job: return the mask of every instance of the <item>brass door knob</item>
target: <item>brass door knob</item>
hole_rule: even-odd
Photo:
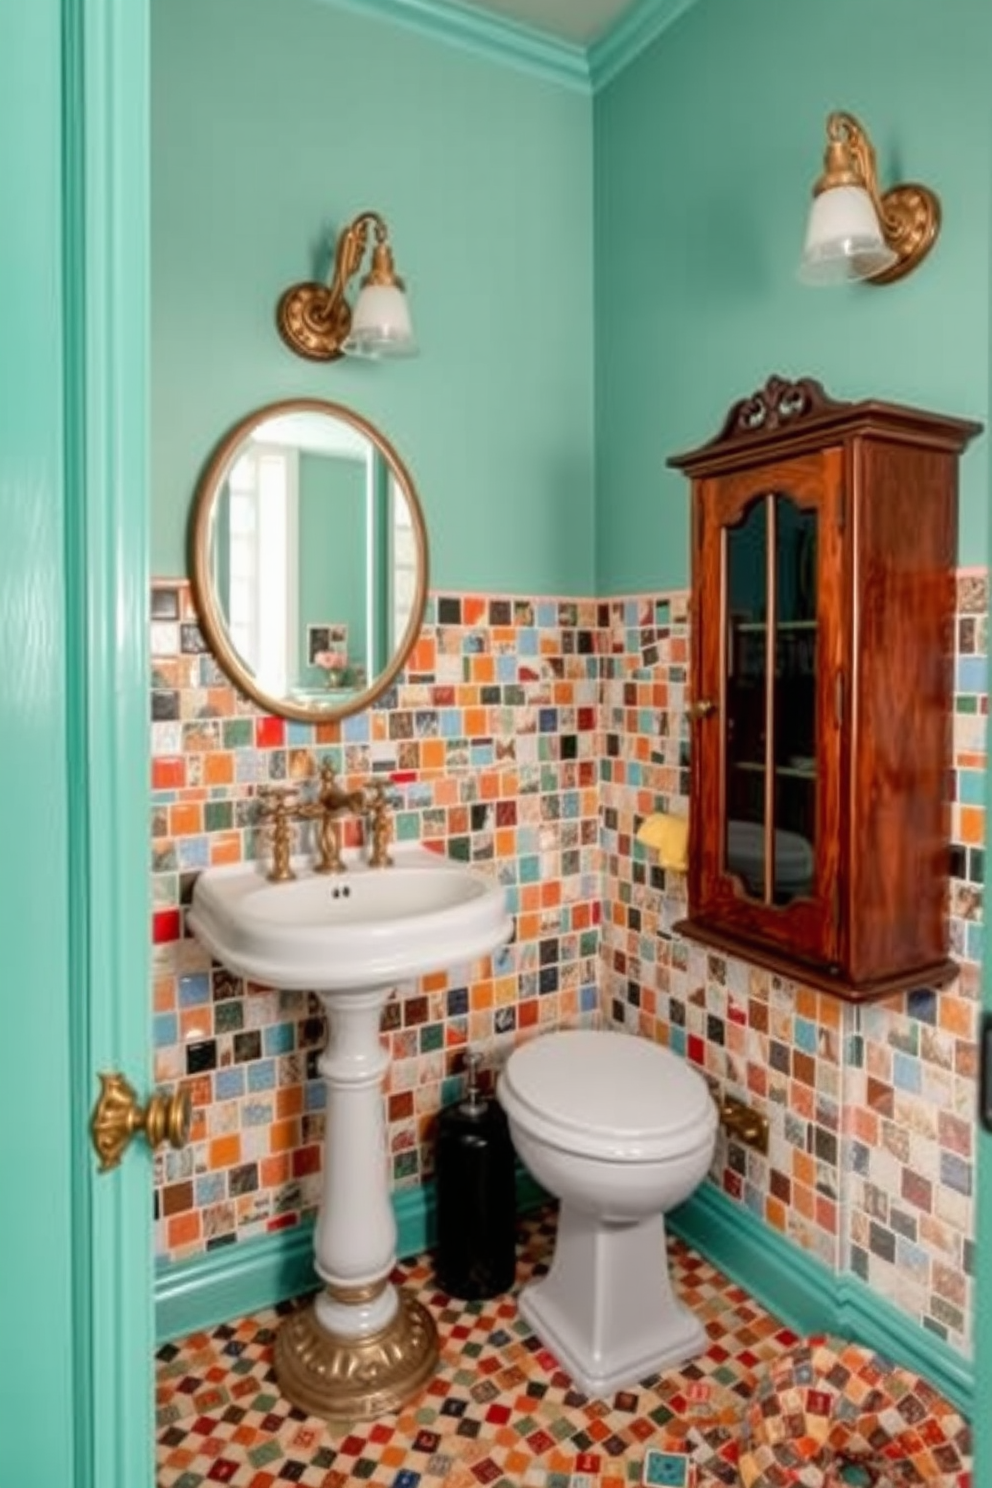
[[[91,1118],[91,1137],[100,1160],[100,1172],[106,1172],[116,1167],[129,1143],[138,1132],[143,1132],[150,1148],[155,1149],[164,1141],[177,1150],[185,1146],[189,1140],[192,1112],[189,1090],[178,1089],[171,1095],[157,1093],[150,1097],[144,1108],[140,1106],[135,1090],[121,1074],[100,1073],[101,1091]]]
[[[690,719],[695,720],[706,718],[717,711],[717,705],[715,701],[707,699],[701,699],[690,704],[687,710]]]

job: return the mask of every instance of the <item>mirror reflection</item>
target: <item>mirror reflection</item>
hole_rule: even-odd
[[[224,438],[203,476],[194,507],[193,577],[201,620],[209,645],[234,683],[267,710],[296,718],[344,716],[374,701],[402,667],[422,623],[427,581],[426,540],[420,506],[408,472],[389,442],[370,423],[338,405],[311,400],[271,405],[250,415]]]

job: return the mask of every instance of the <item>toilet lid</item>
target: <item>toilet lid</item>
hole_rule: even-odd
[[[580,1153],[634,1162],[664,1158],[710,1139],[716,1124],[716,1110],[703,1077],[672,1052],[643,1038],[627,1034],[576,1029],[540,1036],[513,1052],[500,1078],[498,1093],[508,1115],[544,1139]]]

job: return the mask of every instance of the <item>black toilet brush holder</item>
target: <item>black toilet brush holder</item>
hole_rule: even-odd
[[[482,1095],[479,1084],[481,1055],[472,1050],[465,1059],[468,1077],[466,1097],[444,1108],[438,1117],[435,1153],[437,1236],[434,1270],[439,1287],[450,1296],[466,1300],[486,1299],[510,1290],[516,1276],[516,1211],[515,1156],[505,1112],[495,1099]]]

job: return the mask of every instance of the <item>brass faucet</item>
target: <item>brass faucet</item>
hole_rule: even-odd
[[[375,868],[392,866],[389,848],[393,828],[391,808],[386,796],[386,784],[380,780],[369,781],[363,786],[347,792],[338,785],[334,766],[326,760],[320,768],[319,786],[314,797],[301,803],[296,800],[298,793],[295,787],[264,787],[260,789],[260,816],[268,823],[271,836],[272,863],[267,877],[274,882],[292,881],[297,876],[291,865],[293,821],[312,821],[315,825],[314,873],[338,873],[346,870],[341,848],[341,819],[345,814],[367,815],[369,848],[368,865]]]
[[[296,788],[263,787],[260,791],[260,814],[263,820],[270,823],[272,856],[272,862],[267,878],[275,883],[293,880],[296,876],[291,864],[292,833],[291,823],[303,815],[303,808],[295,804]]]
[[[316,821],[317,857],[313,867],[315,873],[340,872],[346,870],[341,853],[340,818],[348,812],[358,815],[364,810],[365,800],[361,789],[346,792],[337,785],[335,767],[326,760],[320,769],[320,784],[315,800],[300,808],[302,816]]]
[[[365,790],[368,812],[371,841],[368,863],[370,867],[388,867],[394,863],[389,851],[389,844],[392,834],[392,817],[389,803],[386,798],[386,786],[382,780],[372,780],[367,783]]]

